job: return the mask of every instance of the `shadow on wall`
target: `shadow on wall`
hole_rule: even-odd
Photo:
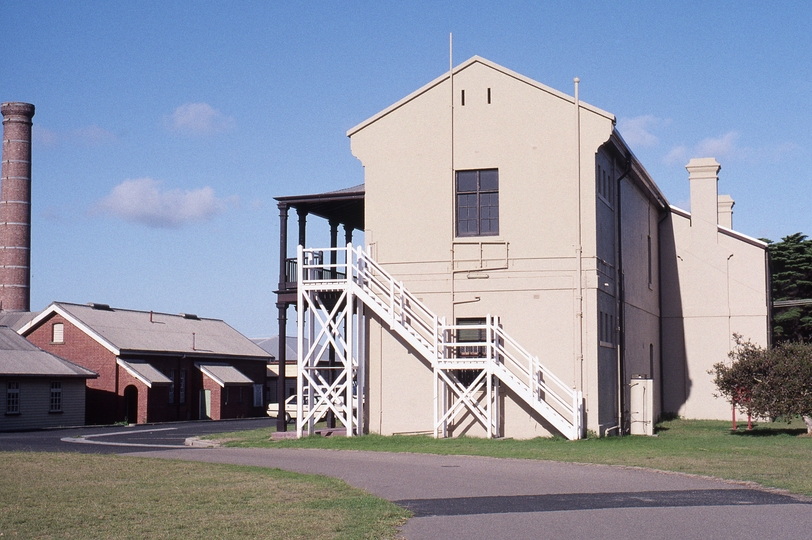
[[[85,425],[109,425],[114,423],[118,420],[117,416],[124,414],[122,413],[116,414],[118,402],[116,393],[99,389],[86,387],[86,404]]]
[[[680,288],[678,258],[675,244],[672,217],[670,213],[660,225],[660,278],[662,331],[661,342],[661,415],[678,414],[690,394],[692,385],[687,364],[682,303]]]

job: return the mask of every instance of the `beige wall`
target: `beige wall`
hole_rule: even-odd
[[[620,422],[629,423],[629,383],[633,374],[654,377],[653,409],[702,418],[714,403],[705,371],[728,352],[730,332],[738,331],[758,342],[766,341],[766,301],[763,246],[727,229],[717,231],[717,194],[708,177],[695,183],[698,214],[692,220],[679,213],[674,214],[639,163],[626,172],[625,145],[614,133],[614,117],[582,102],[578,137],[575,99],[475,56],[454,70],[453,83],[446,74],[348,132],[353,153],[365,168],[365,237],[374,258],[438,315],[451,323],[460,318],[498,316],[505,330],[567,384],[584,392],[587,428],[602,434]],[[369,431],[385,434],[433,431],[433,375],[430,366],[373,317],[368,323]],[[499,170],[499,235],[455,239],[455,170],[490,169]],[[502,436],[525,438],[550,434],[548,426],[526,406],[502,392]],[[596,163],[607,169],[616,188],[608,202],[596,194]],[[450,432],[484,435],[484,428],[462,417]],[[614,315],[614,335],[607,343],[601,340],[601,312]],[[622,296],[616,268],[622,260],[624,289]],[[621,356],[617,320],[624,317]],[[617,231],[617,209],[623,225]],[[577,253],[581,245],[580,276]]]
[[[596,287],[594,154],[613,132],[613,116],[584,104],[581,109],[581,225],[584,254],[585,342],[583,371],[575,357],[578,326],[576,316],[578,221],[578,170],[575,104],[572,98],[482,60],[474,59],[458,68],[454,76],[453,153],[452,157],[451,84],[445,75],[350,132],[353,153],[364,164],[366,189],[366,238],[376,259],[440,316],[451,322],[459,318],[499,316],[505,330],[567,383],[585,391],[590,429],[597,429],[597,398],[595,294],[586,291]],[[375,320],[370,325],[370,430],[383,433],[431,431],[433,427],[433,375],[427,364],[412,356],[403,345]],[[498,168],[500,235],[469,238],[454,237],[454,170]],[[504,403],[504,436],[527,437],[549,434],[539,418],[507,396]],[[472,426],[468,433],[482,432],[480,426]],[[468,429],[464,420],[456,432]],[[463,89],[466,97],[464,106],[460,103]]]
[[[672,235],[674,244],[662,252],[663,278],[663,405],[665,411],[689,418],[706,419],[726,419],[730,417],[730,405],[722,399],[714,398],[713,376],[707,373],[715,363],[726,360],[733,345],[732,334],[737,333],[763,346],[768,345],[768,311],[766,255],[766,244],[717,225],[718,200],[717,189],[719,165],[714,158],[692,159],[688,166],[691,185],[691,214],[674,208],[669,219],[663,223],[663,235]]]

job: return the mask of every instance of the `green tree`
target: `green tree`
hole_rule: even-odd
[[[779,242],[768,241],[771,267],[772,301],[778,301],[812,299],[812,240],[802,233],[796,233],[785,237]],[[776,343],[788,341],[812,341],[812,305],[778,307],[773,309],[773,336]]]
[[[763,417],[790,419],[797,416],[802,416],[806,424],[808,433],[812,433],[812,343],[794,342],[784,342],[768,350],[744,340],[736,334],[736,347],[729,355],[732,362],[715,364],[711,373],[715,375],[714,381],[721,396],[745,413]]]

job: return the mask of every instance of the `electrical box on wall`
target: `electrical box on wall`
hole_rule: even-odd
[[[633,375],[630,384],[630,433],[633,435],[653,435],[654,424],[653,419],[653,380],[646,375]]]

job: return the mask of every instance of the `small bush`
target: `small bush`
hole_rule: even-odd
[[[715,375],[715,383],[720,395],[744,412],[755,416],[790,419],[797,416],[802,416],[807,426],[808,432],[812,433],[812,344],[800,342],[784,342],[770,349],[766,349],[743,340],[742,336],[734,335],[736,346],[729,356],[733,362],[715,364],[711,373]]]

